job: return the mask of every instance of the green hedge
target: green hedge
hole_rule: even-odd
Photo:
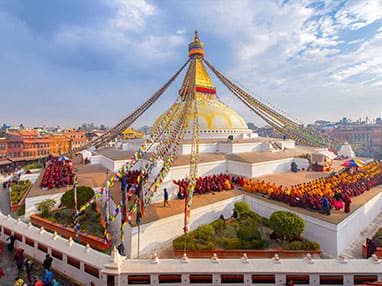
[[[195,238],[207,241],[211,240],[212,237],[215,232],[213,226],[204,224],[198,227],[193,233]]]
[[[318,243],[310,241],[306,239],[304,239],[300,241],[294,241],[290,242],[283,247],[283,249],[288,250],[320,250],[320,246]]]
[[[38,169],[42,168],[42,165],[39,163],[32,163],[27,165],[26,165],[22,168],[26,171],[32,169]]]
[[[235,210],[239,213],[239,215],[247,214],[251,212],[250,207],[247,202],[238,201],[240,202],[235,202],[234,206]]]
[[[187,233],[187,250],[210,250],[215,248],[234,249],[256,249],[260,250],[269,248],[270,241],[262,239],[261,234],[259,230],[259,226],[275,225],[275,221],[280,224],[279,226],[288,231],[287,234],[293,236],[302,233],[304,222],[300,217],[289,212],[277,212],[268,220],[250,211],[247,214],[245,204],[239,204],[239,209],[242,212],[238,219],[231,219],[225,220],[219,219],[207,225],[202,225],[192,232]],[[285,245],[284,249],[297,250],[318,250],[321,248],[317,243],[304,239],[300,241],[293,241]],[[176,250],[184,250],[184,246],[185,236],[183,235],[173,240],[173,248]],[[286,220],[280,223],[279,220]],[[291,226],[284,225],[289,223]]]
[[[25,202],[16,212],[17,217],[18,216],[22,216],[25,215]]]
[[[378,230],[378,231],[373,238],[373,239],[375,242],[377,246],[382,246],[382,228]]]
[[[259,231],[254,226],[249,226],[241,226],[237,233],[238,238],[239,238],[242,240],[250,241],[255,239],[257,240],[261,239],[261,235]]]
[[[31,181],[27,180],[21,180],[16,184],[17,183],[13,183],[11,187],[12,189],[10,196],[12,204],[15,205],[19,203],[24,196],[26,192],[30,186],[31,185]]]
[[[90,187],[80,186],[78,187],[77,188],[77,206],[78,208],[83,205],[88,201],[95,195],[94,190]],[[61,206],[64,206],[68,208],[73,209],[74,207],[74,190],[72,189],[65,192],[65,193],[61,198]]]
[[[272,230],[281,238],[285,240],[293,240],[301,235],[305,227],[305,223],[303,219],[299,216],[293,213],[286,211],[277,211],[273,213],[269,219],[269,225]]]

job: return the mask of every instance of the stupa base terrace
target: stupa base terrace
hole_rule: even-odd
[[[238,201],[247,201],[250,205],[252,210],[267,218],[275,211],[282,210],[288,210],[299,214],[306,221],[306,227],[303,236],[320,244],[322,252],[332,257],[339,255],[358,237],[360,232],[382,211],[381,187],[377,187],[353,199],[350,214],[333,210],[331,215],[327,216],[314,212],[291,206],[284,203],[272,200],[259,195],[238,190],[226,191],[194,196],[190,221],[190,230],[196,229],[199,225],[209,223],[217,219],[222,214],[226,217],[231,216],[234,203]],[[298,146],[277,151],[273,150],[253,152],[219,153],[200,153],[198,168],[199,177],[223,173],[235,176],[251,177],[257,177],[269,182],[285,186],[295,185],[313,180],[325,176],[329,176],[330,172],[316,172],[308,171],[309,162],[305,155],[318,150],[314,148]],[[177,200],[178,186],[172,181],[187,177],[189,169],[189,155],[179,154],[160,188],[154,195],[150,207],[146,210],[140,230],[139,256],[147,256],[158,250],[171,244],[172,240],[183,233],[184,200]],[[115,148],[110,148],[98,151],[90,158],[91,164],[83,164],[78,157],[74,158],[73,162],[80,185],[93,187],[97,193],[105,183],[107,175],[120,168],[130,157],[132,153]],[[52,198],[59,202],[60,198],[69,187],[44,191],[39,188],[42,173],[32,188],[26,200],[26,216],[37,211],[34,204],[48,198]],[[138,227],[133,220],[125,226],[125,237],[124,241],[127,257],[134,258],[138,256]],[[122,197],[120,184],[115,184],[111,189],[111,196],[110,209],[114,210]],[[252,140],[225,142],[231,144],[231,149],[249,150],[241,147],[245,144],[249,147]],[[121,214],[118,214],[111,225],[111,232],[119,233],[121,225]],[[163,187],[169,191],[171,208],[163,208]],[[149,177],[149,181],[155,177],[156,168],[161,169],[161,162],[157,162]],[[293,161],[297,163],[300,172],[294,173],[289,170]],[[341,170],[343,161],[333,161],[334,170]],[[104,193],[98,200],[100,207],[105,204],[106,197]],[[117,234],[113,241],[114,245],[120,245],[120,239]],[[140,169],[145,160],[141,160],[133,169]],[[220,144],[215,141],[206,144]],[[264,140],[262,144],[266,144],[270,141]]]

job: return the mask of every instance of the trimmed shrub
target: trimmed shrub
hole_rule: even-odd
[[[79,208],[92,198],[93,198],[94,194],[95,194],[92,188],[90,187],[81,186],[77,187],[77,207]],[[73,209],[74,207],[74,190],[72,189],[65,192],[65,193],[61,198],[61,206],[64,206],[68,208]]]
[[[214,229],[216,233],[219,233],[223,231],[224,230],[225,222],[221,219],[217,219],[219,220],[216,220],[210,224]]]
[[[253,240],[252,243],[252,248],[255,249],[261,250],[263,249],[267,249],[269,246],[269,241],[265,240]]]
[[[184,239],[185,239],[184,235],[183,235],[173,240],[173,248],[176,250],[183,250],[184,248]],[[187,235],[187,249],[191,250],[195,250],[196,249],[196,245],[192,237],[188,234]]]
[[[42,165],[38,163],[30,163],[32,164],[28,164],[23,167],[24,170],[26,171],[32,169],[38,169],[42,168]]]
[[[238,230],[237,235],[239,239],[249,241],[256,239],[258,240],[261,239],[261,235],[259,231],[255,228],[251,226],[243,226]]]
[[[194,232],[195,239],[196,238],[201,239],[205,241],[207,241],[211,240],[212,237],[215,232],[214,228],[210,225],[200,225]]]
[[[247,202],[239,201],[240,202],[235,202],[234,207],[234,208],[239,214],[241,216],[244,214],[249,214],[251,212],[250,207]]]
[[[17,210],[16,214],[17,216],[21,216],[25,214],[25,203]]]
[[[225,238],[224,241],[224,248],[227,249],[239,249],[241,248],[242,242],[239,238]]]
[[[261,224],[264,226],[269,227],[269,220],[266,218],[265,217],[261,217]]]
[[[241,240],[241,247],[239,248],[244,249],[252,249],[252,242],[250,241],[245,240]]]
[[[294,241],[290,242],[288,244],[284,245],[283,249],[288,250],[301,250],[303,249],[302,242],[300,241]]]
[[[13,205],[15,205],[19,203],[24,196],[26,192],[30,186],[31,185],[31,181],[27,180],[19,180],[17,184],[13,183],[11,187],[12,191],[10,195],[10,198]]]
[[[278,237],[282,238],[282,239],[291,241],[300,236],[303,231],[305,227],[305,223],[303,219],[299,216],[293,213],[285,211],[278,211],[273,213],[269,219],[269,225],[272,230],[276,233]]]
[[[307,239],[302,239],[302,249],[305,250],[320,250],[320,245],[318,243],[311,241]]]
[[[375,242],[377,246],[382,246],[382,228],[378,230],[378,231],[373,238],[373,239]]]
[[[215,243],[211,241],[212,242],[204,243],[195,243],[196,249],[201,250],[211,250],[215,248],[216,248],[216,244]]]
[[[45,218],[49,216],[49,212],[54,206],[56,202],[54,200],[50,199],[46,199],[46,200],[40,202],[35,205],[38,210],[41,211],[41,217]]]
[[[240,227],[239,223],[236,221],[232,221],[228,224],[227,224],[223,232],[223,236],[227,238],[232,238],[237,237],[237,232]]]

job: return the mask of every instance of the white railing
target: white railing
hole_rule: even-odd
[[[305,285],[318,285],[322,284],[339,285],[359,285],[366,281],[382,281],[382,265],[378,259],[320,259],[303,258],[297,259],[247,259],[243,258],[231,259],[173,259],[161,259],[157,257],[150,259],[129,259],[119,256],[115,249],[110,256],[65,239],[54,234],[49,233],[42,228],[38,228],[0,213],[0,237],[3,243],[12,232],[17,239],[15,246],[24,248],[26,254],[42,262],[46,253],[50,253],[54,260],[52,266],[54,270],[74,279],[80,283],[87,285],[93,280],[97,285],[109,285],[118,286],[136,284],[159,285],[225,285],[285,285],[290,279]]]
[[[306,258],[296,259],[247,259],[241,258],[233,259],[164,259],[155,258],[146,260],[116,259],[116,269],[104,270],[106,274],[120,273],[115,278],[113,285],[145,284],[150,285],[233,285],[284,285],[291,280],[298,284],[319,286],[323,284],[336,285],[359,285],[367,281],[382,281],[381,265],[379,260],[375,261],[363,259],[348,260],[344,259],[320,259],[314,260]]]
[[[24,249],[25,254],[39,261],[43,261],[47,252],[53,257],[53,263],[52,268],[56,271],[68,277],[76,278],[75,280],[86,285],[92,280],[98,285],[105,285],[106,278],[102,272],[104,265],[110,262],[112,258],[109,256],[85,246],[79,244],[61,237],[56,234],[49,233],[42,228],[38,228],[23,222],[19,219],[17,220],[5,215],[0,212],[0,239],[5,243],[11,233],[16,237],[15,247]]]

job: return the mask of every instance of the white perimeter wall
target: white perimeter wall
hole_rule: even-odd
[[[265,142],[259,143],[247,142],[249,143],[232,143],[232,153],[236,153],[255,152],[261,152],[268,151],[269,149],[269,143]]]
[[[199,146],[199,152],[202,153],[216,153],[217,151],[217,149],[218,143],[200,143]],[[178,154],[184,155],[187,154],[191,154],[191,152],[192,144],[182,144],[179,149]]]
[[[298,212],[294,212],[304,219],[306,225],[303,233],[303,237],[316,242],[319,243],[323,252],[334,257],[340,254],[354,241],[359,237],[359,233],[364,230],[367,226],[382,210],[382,194],[380,193],[364,205],[358,209],[338,225],[332,224]],[[244,196],[244,201],[248,202],[252,210],[262,216],[269,218],[272,213],[279,210],[292,211],[286,208],[276,205],[270,203],[252,196]]]
[[[183,234],[184,218],[184,213],[159,220],[152,223],[145,224],[140,227],[140,256],[143,255],[152,254],[160,248],[171,243],[173,239]],[[214,203],[210,205],[195,209],[192,209],[191,213],[189,229],[192,231],[202,224],[207,224],[218,219],[222,213],[225,217],[231,217],[235,201],[243,201],[243,196],[239,196]],[[136,258],[138,251],[138,227],[131,227],[130,225],[126,225],[125,230],[125,243],[127,257]]]
[[[373,220],[374,218],[382,212],[382,193],[379,193],[361,207],[356,210],[352,215],[347,217],[347,218],[337,225],[338,233],[337,246],[339,254],[344,251],[359,235],[359,233],[365,229]],[[352,207],[350,204],[350,208]]]
[[[191,231],[195,229],[200,225],[209,223],[219,218],[221,213],[226,217],[232,216],[233,207],[235,202],[244,200],[248,203],[253,211],[264,217],[268,218],[276,211],[289,211],[295,213],[304,219],[305,223],[305,229],[302,235],[306,238],[320,244],[322,252],[333,257],[340,255],[354,241],[359,237],[359,233],[382,211],[382,194],[378,195],[371,200],[338,225],[329,223],[307,215],[297,212],[298,208],[294,211],[261,199],[256,198],[256,196],[249,196],[244,194],[242,195],[197,209],[193,209],[191,213],[190,228]],[[141,226],[140,241],[140,255],[145,255],[154,253],[158,249],[168,244],[175,238],[183,234],[183,225],[184,215],[181,214],[163,219]],[[125,246],[128,247],[127,254],[133,258],[137,257],[138,235],[138,227],[132,228],[128,225],[125,229]]]
[[[290,171],[291,162],[295,161],[299,169],[307,170],[309,163],[307,159],[299,158],[286,158],[286,159],[270,161],[257,163],[247,163],[236,161],[227,161],[227,173],[248,177],[257,177],[270,174],[277,173],[284,173]]]

